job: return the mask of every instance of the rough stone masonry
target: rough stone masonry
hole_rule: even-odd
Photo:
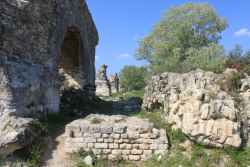
[[[78,82],[79,87],[84,90],[90,96],[94,95],[95,91],[95,48],[98,42],[98,34],[85,0],[17,0],[1,0],[0,3],[0,118],[5,120],[12,116],[19,117],[33,117],[45,112],[59,112],[60,90],[62,82],[59,82],[60,75],[59,71],[63,71],[63,74],[71,75],[71,80]],[[11,124],[6,121],[8,124],[1,129],[0,136],[0,155],[2,147],[7,147],[8,139],[4,137],[7,125]],[[13,133],[13,138],[19,138],[17,133]],[[25,123],[30,121],[21,121]],[[27,127],[23,124],[22,127]]]
[[[146,120],[134,117],[130,117],[117,115],[115,116],[95,115],[91,115],[86,118],[74,121],[66,126],[65,133],[66,140],[65,141],[65,150],[69,153],[73,153],[78,151],[82,149],[86,151],[93,151],[97,155],[110,160],[129,160],[133,161],[146,160],[154,154],[164,154],[167,150],[168,146],[168,142],[165,130],[161,129],[157,129],[153,127],[153,124]]]
[[[81,87],[94,94],[95,80],[95,50],[98,40],[98,35],[94,23],[84,0],[35,0],[37,1],[28,0],[24,1],[20,0],[0,0],[0,7],[0,72],[1,78],[5,78],[1,82],[1,90],[0,94],[1,104],[9,104],[9,110],[29,114],[30,107],[35,108],[39,111],[49,110],[57,112],[59,108],[59,93],[60,83],[57,83],[59,73],[59,69],[63,69],[68,74],[75,72],[81,73]],[[6,99],[6,93],[10,95],[11,99]],[[21,100],[32,94],[32,98]],[[2,106],[1,112],[4,110]]]

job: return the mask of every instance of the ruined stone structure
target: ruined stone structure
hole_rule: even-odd
[[[3,0],[0,4],[0,64],[1,88],[1,106],[8,105],[3,108],[11,107],[13,111],[20,113],[29,113],[31,106],[41,110],[58,111],[59,95],[58,75],[59,69],[63,69],[66,74],[76,74],[80,73],[81,77],[80,86],[94,94],[95,68],[95,47],[98,41],[98,37],[96,29],[86,4],[85,1],[55,0],[49,0],[25,1],[15,0],[11,1]]]
[[[96,155],[112,160],[130,160],[134,161],[145,160],[152,156],[154,154],[164,154],[167,150],[168,146],[168,142],[165,130],[161,129],[154,129],[153,124],[146,120],[134,117],[119,116],[91,115],[86,118],[74,121],[66,126],[65,133],[66,140],[65,141],[65,148],[68,153],[76,152],[83,148],[86,151],[93,151]]]
[[[88,95],[94,95],[95,89],[95,48],[98,42],[98,34],[86,3],[85,0],[38,0],[34,1],[28,0],[1,0],[0,3],[0,114],[1,120],[13,116],[24,116],[26,117],[33,116],[46,111],[53,112],[58,112],[60,103],[59,90],[62,85],[59,81],[60,74],[67,75],[74,82],[73,86],[77,85],[80,88],[85,90]],[[0,132],[0,140],[4,138],[4,133]],[[0,148],[4,147],[0,141]],[[2,130],[6,129],[4,125]]]
[[[104,64],[103,64],[98,71],[96,77],[96,82],[95,80],[96,88],[96,95],[101,96],[111,96],[111,87],[110,82],[107,76],[107,70],[108,66]]]
[[[163,108],[166,121],[174,128],[181,129],[190,139],[202,144],[210,146],[222,147],[227,146],[240,147],[243,143],[247,124],[245,119],[249,117],[249,105],[250,99],[249,92],[244,91],[243,89],[248,89],[250,84],[246,82],[241,86],[243,86],[241,94],[237,94],[237,91],[230,93],[233,88],[234,78],[237,74],[237,71],[232,70],[228,70],[221,74],[217,74],[200,70],[196,70],[185,74],[171,73],[165,73],[152,77],[152,80],[148,84],[145,90],[144,101],[143,106],[146,110],[151,111],[158,108]]]
[[[95,80],[96,88],[96,95],[100,96],[104,96],[106,97],[111,96],[112,93],[118,93],[120,90],[119,77],[117,73],[114,75],[110,75],[108,78],[107,71],[108,66],[104,64],[103,64],[98,71],[96,77],[96,82]]]
[[[120,88],[119,77],[117,73],[114,74],[116,75],[111,75],[109,78],[110,83],[111,87],[111,92],[114,93],[119,93]]]

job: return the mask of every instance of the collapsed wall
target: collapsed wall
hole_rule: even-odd
[[[78,151],[82,149],[86,151],[93,151],[97,155],[103,158],[113,160],[130,160],[134,161],[145,160],[152,156],[154,154],[164,154],[167,150],[168,146],[168,142],[165,130],[161,129],[154,129],[153,124],[146,120],[145,120],[134,117],[118,116],[91,115],[86,118],[74,121],[66,126],[65,133],[66,140],[65,141],[65,148],[68,153],[73,153]]]
[[[245,112],[245,108],[241,104],[242,99],[237,91],[233,91],[238,81],[237,78],[237,71],[232,70],[228,70],[221,74],[217,74],[200,70],[182,74],[174,73],[165,73],[152,77],[152,80],[148,84],[145,90],[143,108],[149,111],[153,111],[154,109],[163,108],[166,120],[173,128],[180,129],[192,140],[201,144],[211,146],[222,147],[227,146],[240,147],[243,141],[242,134],[242,123],[244,122],[241,115]]]

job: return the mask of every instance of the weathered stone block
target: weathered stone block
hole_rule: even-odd
[[[138,161],[142,158],[138,155],[129,155],[129,160],[134,161]]]
[[[95,143],[95,148],[98,149],[107,149],[108,148],[108,144],[106,143]]]

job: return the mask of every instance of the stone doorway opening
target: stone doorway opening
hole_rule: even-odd
[[[71,89],[69,88],[80,89],[81,87],[81,82],[80,63],[82,47],[81,48],[82,42],[79,29],[75,27],[69,27],[66,32],[65,35],[63,43],[61,48],[61,52],[59,64],[58,69],[59,69],[60,83],[60,90]]]

